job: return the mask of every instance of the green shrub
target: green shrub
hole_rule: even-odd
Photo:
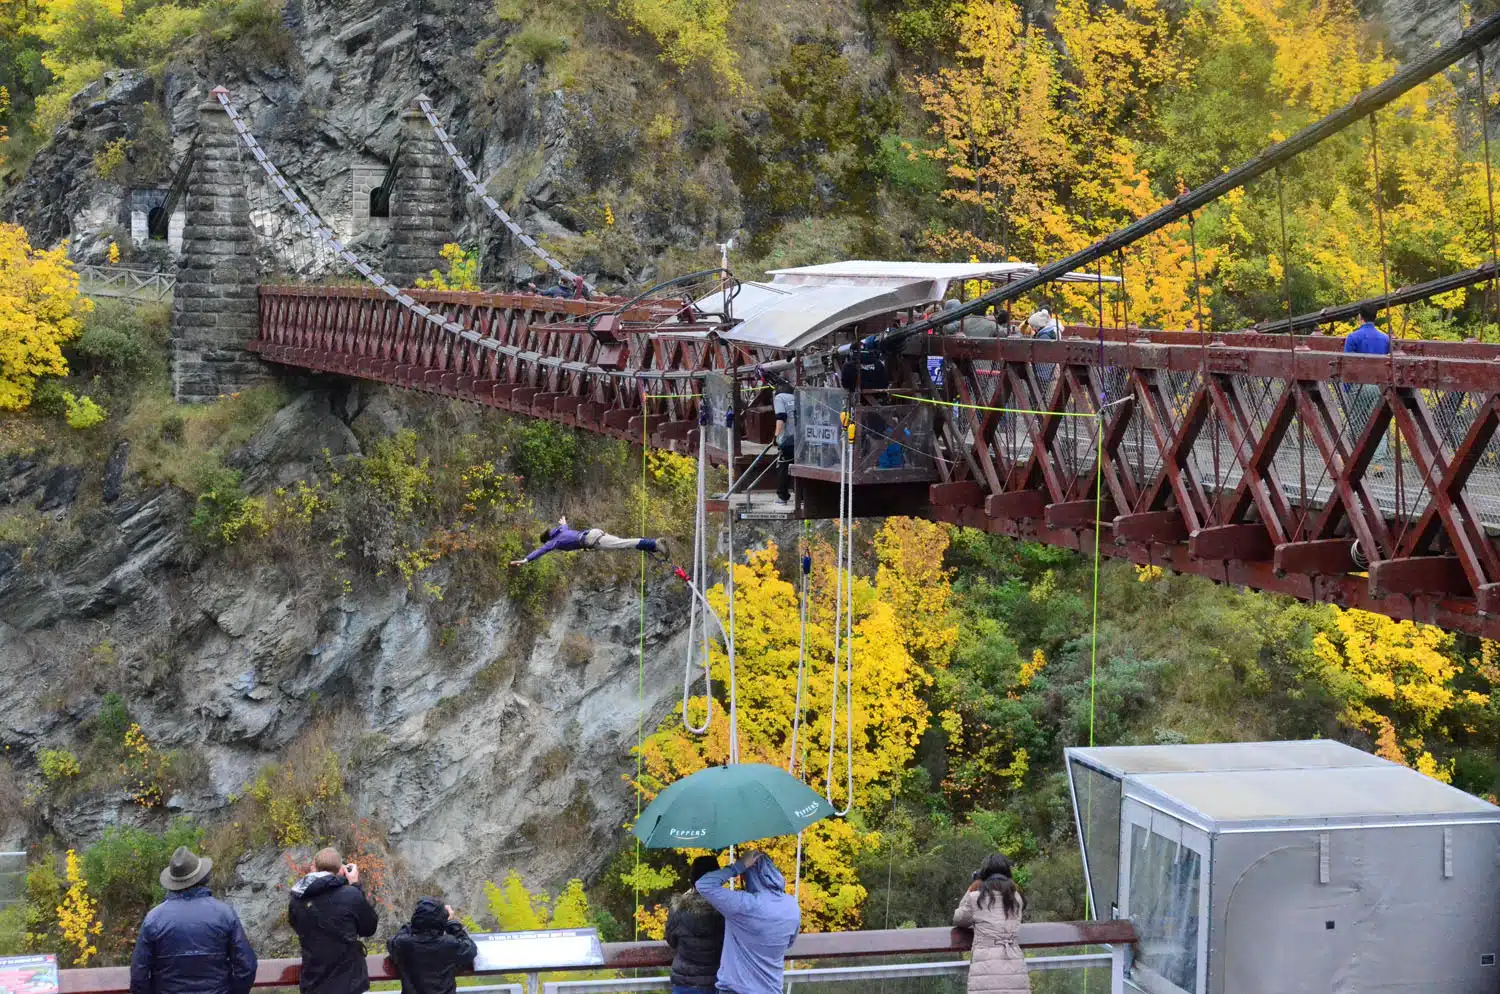
[[[107,419],[107,411],[88,396],[77,396],[68,391],[63,391],[63,398],[66,410],[65,417],[66,423],[75,430],[86,430],[97,426]]]
[[[132,826],[111,826],[98,841],[83,853],[82,866],[90,896],[98,901],[98,917],[106,926],[107,934],[100,943],[102,949],[125,946],[148,909],[163,898],[164,892],[159,883],[159,874],[177,847],[186,846],[198,851],[203,839],[203,831],[188,818],[178,818],[164,831],[159,832]]]
[[[520,57],[525,65],[534,64],[544,68],[553,58],[568,51],[569,43],[567,38],[533,25],[527,24],[510,39],[511,50]]]
[[[908,139],[896,134],[885,134],[880,136],[872,165],[873,172],[886,179],[893,187],[915,194],[933,195],[942,189],[944,180],[943,172],[936,160],[922,153],[931,145],[919,139]]]
[[[66,750],[41,750],[38,754],[38,760],[44,779],[50,784],[55,784],[78,777],[82,771],[78,757],[73,752]]]
[[[433,498],[433,480],[430,457],[417,455],[417,434],[409,430],[402,430],[391,436],[378,439],[369,454],[359,461],[358,478],[397,518],[404,519],[411,516],[416,507],[430,503]]]
[[[93,326],[86,329],[73,345],[73,351],[82,359],[102,369],[114,372],[127,371],[140,365],[146,356],[143,344],[134,336],[118,328]]]
[[[512,456],[515,470],[530,483],[543,485],[568,483],[574,478],[580,453],[580,443],[576,432],[568,427],[544,420],[527,420],[517,425],[512,446]]]
[[[131,718],[124,702],[119,694],[111,692],[104,695],[99,712],[94,716],[92,727],[95,741],[111,747],[117,748],[122,745],[131,723]]]
[[[257,537],[265,534],[269,528],[264,501],[245,494],[240,484],[241,475],[238,471],[218,467],[210,471],[207,481],[200,489],[190,527],[197,536],[211,544],[229,545],[244,537]]]

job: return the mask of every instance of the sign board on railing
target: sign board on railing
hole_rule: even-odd
[[[590,928],[495,933],[479,933],[471,936],[477,947],[475,971],[483,973],[498,972],[527,972],[577,966],[582,967],[603,965],[605,959],[597,929]]]
[[[25,956],[0,957],[0,994],[59,994],[59,979],[57,961],[54,954]]]

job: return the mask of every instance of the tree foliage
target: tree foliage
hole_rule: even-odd
[[[24,410],[29,406],[39,376],[63,376],[69,371],[62,347],[78,336],[82,328],[81,315],[93,305],[79,294],[79,282],[63,247],[48,250],[32,248],[22,227],[0,222],[0,410]]]

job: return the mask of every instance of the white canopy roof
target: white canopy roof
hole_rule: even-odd
[[[926,280],[909,280],[893,286],[864,286],[839,283],[787,287],[785,293],[777,292],[783,288],[764,284],[746,284],[739,297],[730,305],[733,316],[742,321],[722,334],[731,341],[784,349],[798,349],[845,325],[907,308],[922,306],[936,299],[934,282]],[[697,304],[702,310],[717,312],[721,307],[721,297],[714,295]],[[755,294],[746,300],[746,289],[756,288]]]
[[[729,307],[732,315],[739,323],[722,334],[729,340],[788,350],[805,347],[834,330],[871,317],[942,301],[952,281],[980,279],[997,283],[1015,282],[1037,272],[1035,264],[1016,262],[947,263],[856,260],[770,271],[773,282],[745,282]],[[723,294],[712,294],[694,303],[702,313],[720,315],[723,309]],[[1070,273],[1064,281],[1097,282],[1093,273]],[[1119,282],[1115,277],[1103,277],[1104,282]]]

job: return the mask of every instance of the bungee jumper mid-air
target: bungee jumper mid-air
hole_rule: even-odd
[[[666,562],[668,555],[665,540],[650,538],[622,538],[609,534],[599,528],[575,529],[569,527],[566,516],[558,518],[558,524],[549,528],[541,534],[541,545],[523,558],[510,561],[512,566],[522,566],[552,551],[605,550],[611,551],[628,550],[640,550],[652,555],[657,561]]]

